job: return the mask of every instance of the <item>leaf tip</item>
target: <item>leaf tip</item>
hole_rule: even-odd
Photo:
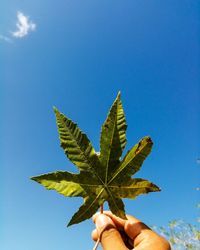
[[[117,97],[118,98],[122,97],[121,96],[121,91],[119,89]]]
[[[32,180],[38,182],[38,180],[36,176],[33,176],[29,178]]]
[[[143,138],[149,143],[152,143],[153,145],[153,142],[150,136],[147,136]]]
[[[35,177],[33,176],[29,178],[32,180],[34,180]]]
[[[58,111],[58,109],[54,106],[53,105],[53,109],[56,114]]]
[[[159,187],[153,183],[151,183],[151,189],[148,191],[153,192],[158,192],[162,191],[160,187]]]
[[[66,226],[69,227],[73,225],[73,224],[77,224],[74,222],[73,221],[73,217],[68,223]]]

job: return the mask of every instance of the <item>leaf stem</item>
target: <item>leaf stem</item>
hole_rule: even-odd
[[[100,212],[102,215],[103,211],[103,203],[100,207]]]
[[[100,242],[100,238],[97,239],[99,240],[97,240],[93,249],[94,250],[96,250]]]

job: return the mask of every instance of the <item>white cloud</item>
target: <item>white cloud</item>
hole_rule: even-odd
[[[12,41],[9,37],[2,35],[0,35],[0,40],[2,40],[9,43],[12,43]]]
[[[17,38],[21,38],[28,35],[30,31],[34,31],[36,28],[36,24],[29,20],[29,17],[24,15],[22,12],[18,11],[17,14],[17,22],[16,24],[17,30],[13,32],[12,31],[12,35]]]

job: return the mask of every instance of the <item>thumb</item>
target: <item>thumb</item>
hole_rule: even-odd
[[[102,246],[104,250],[114,250],[112,249],[119,250],[127,250],[127,249],[124,243],[118,230],[117,230],[115,225],[111,219],[111,218],[103,214],[98,214],[95,218],[94,223],[95,221],[97,231],[100,239],[101,241]]]

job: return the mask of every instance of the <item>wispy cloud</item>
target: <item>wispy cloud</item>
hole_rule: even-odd
[[[23,14],[22,12],[18,11],[17,14],[17,22],[16,24],[17,30],[13,32],[11,32],[13,37],[18,38],[22,38],[28,35],[29,33],[30,32],[35,30],[36,28],[36,24],[29,20],[29,17]]]
[[[12,39],[9,38],[9,37],[2,35],[0,35],[0,40],[2,40],[9,43],[12,43]]]

